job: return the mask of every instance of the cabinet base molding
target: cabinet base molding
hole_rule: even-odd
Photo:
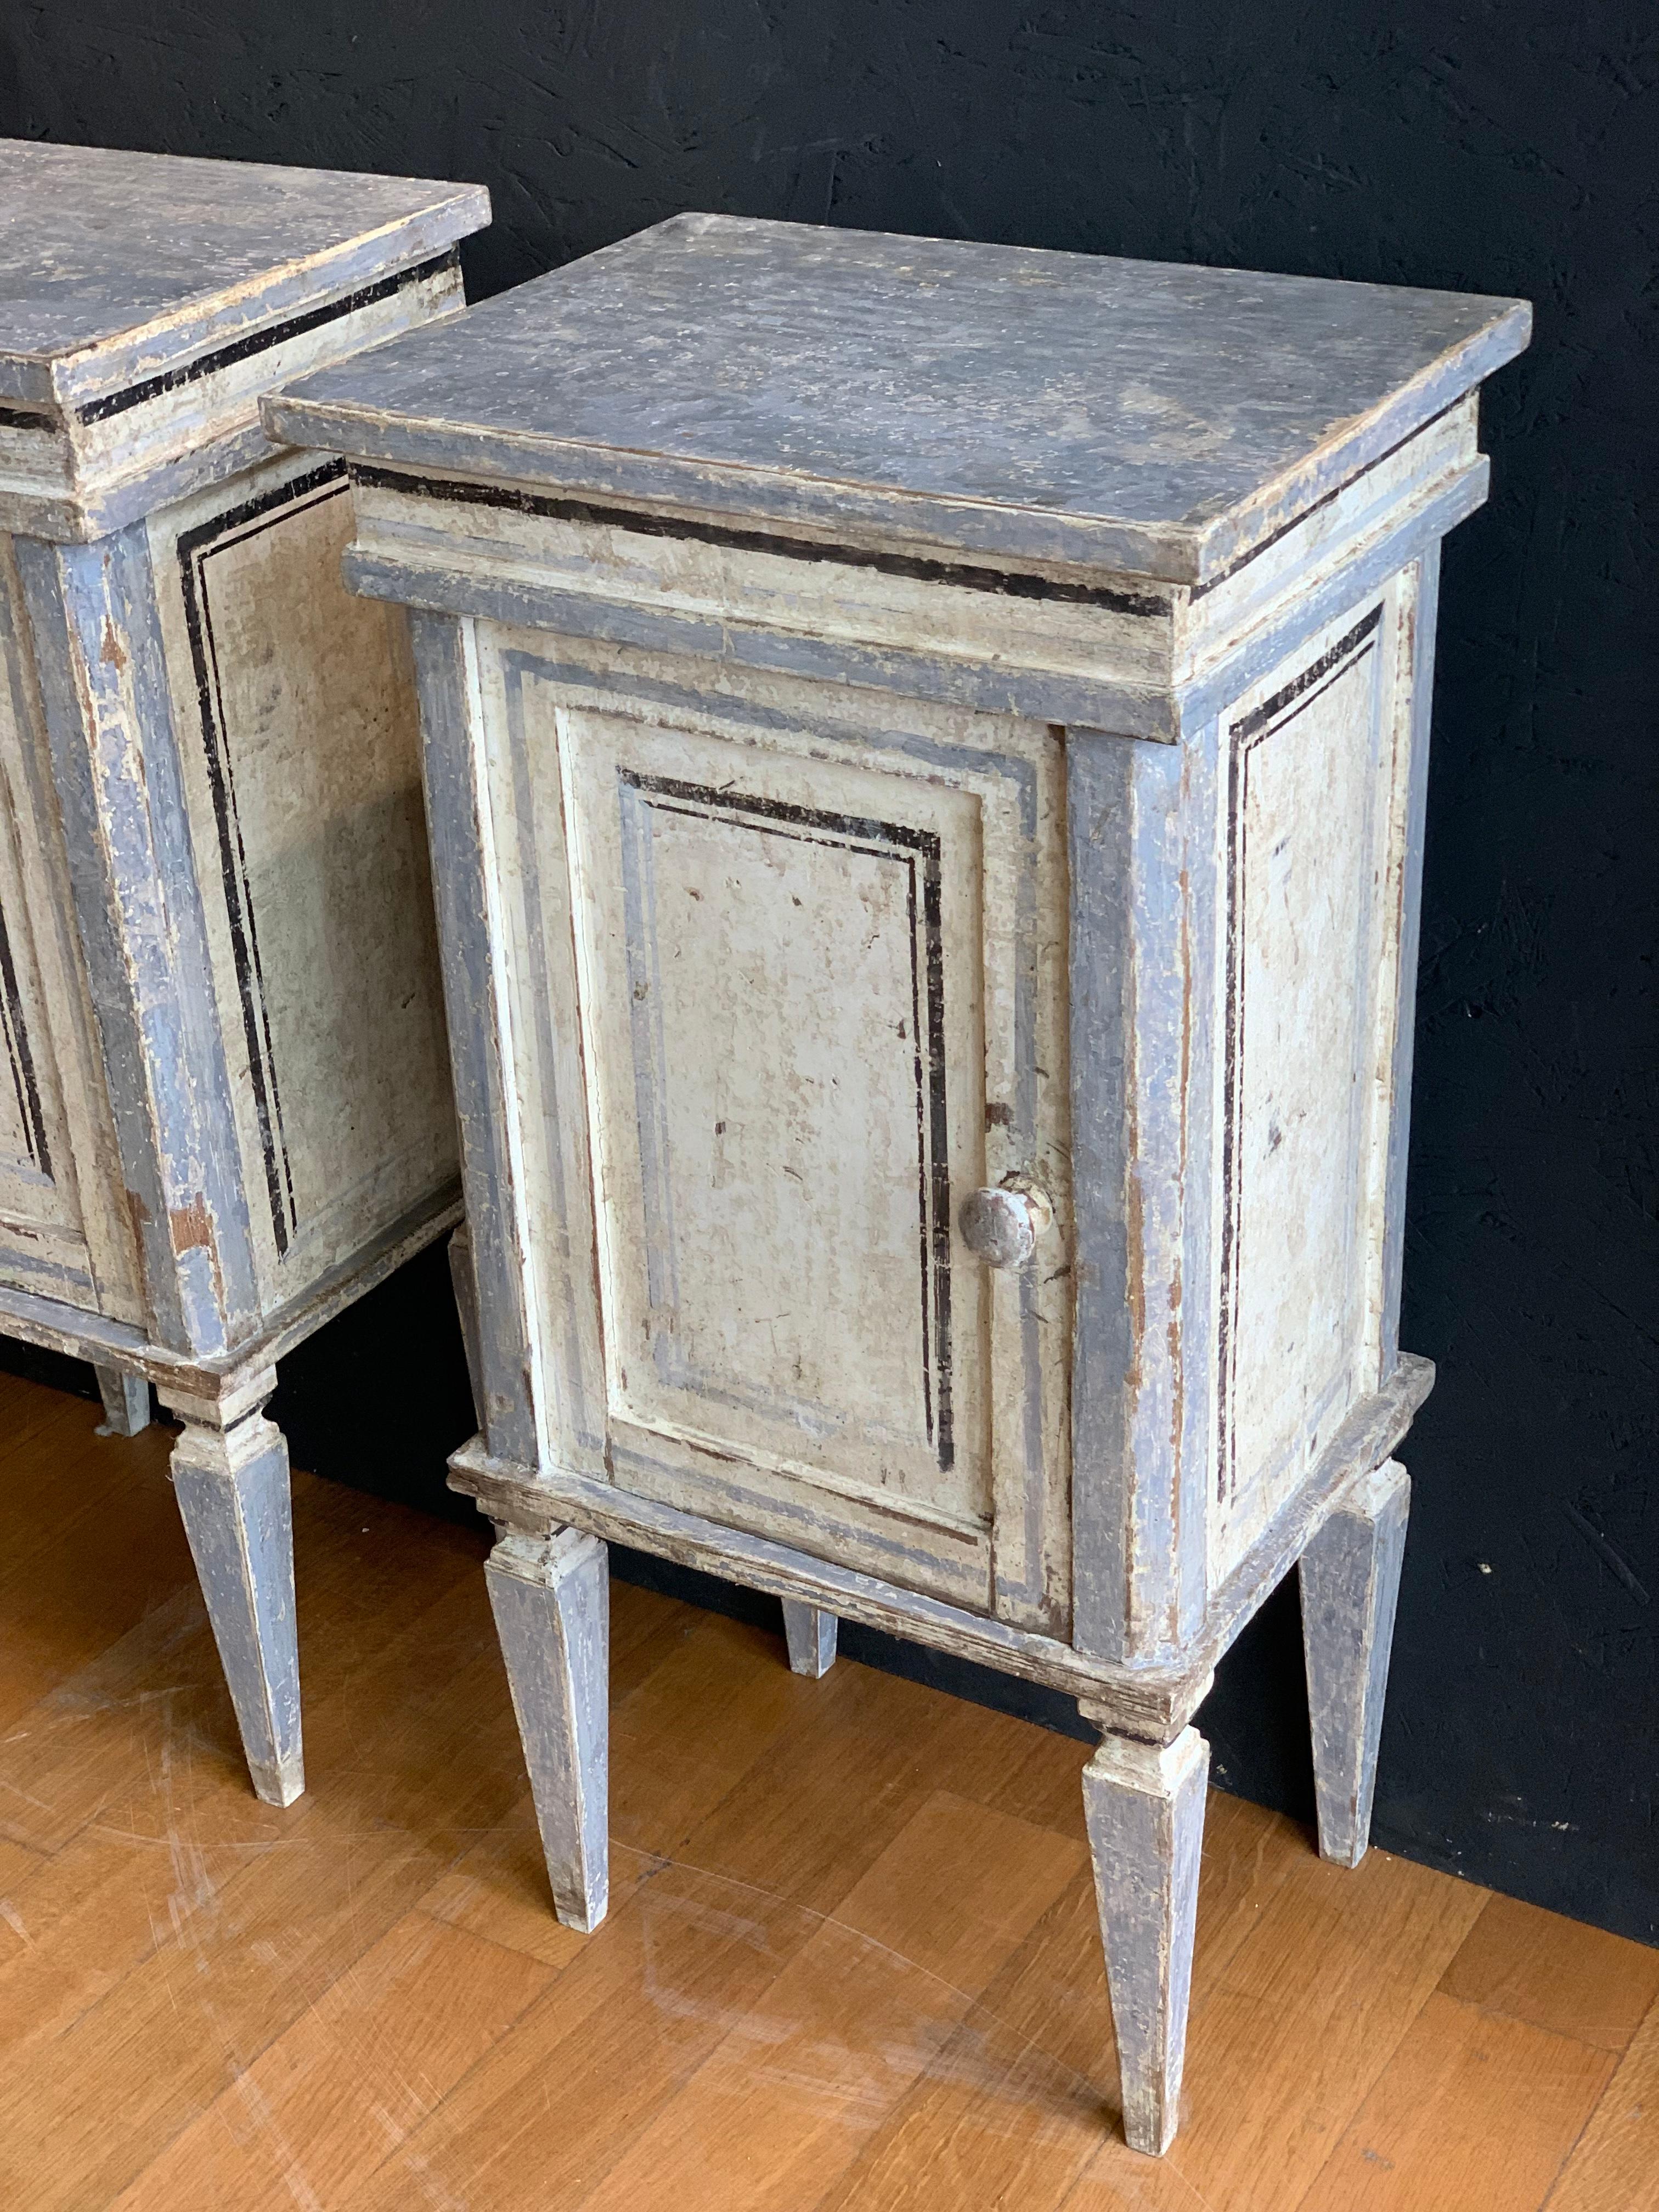
[[[1048,1636],[981,1615],[756,1535],[747,1534],[571,1470],[529,1467],[489,1455],[479,1436],[451,1456],[449,1486],[474,1500],[497,1525],[535,1535],[568,1525],[775,1595],[792,1606],[849,1620],[1061,1691],[1089,1704],[1089,1717],[1109,1729],[1147,1741],[1170,1742],[1186,1727],[1210,1686],[1217,1661],[1299,1559],[1346,1486],[1382,1464],[1399,1443],[1434,1381],[1431,1362],[1404,1353],[1387,1386],[1356,1409],[1283,1513],[1214,1596],[1200,1632],[1178,1656],[1135,1665],[1094,1658]]]

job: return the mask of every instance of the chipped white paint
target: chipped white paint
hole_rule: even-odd
[[[94,1361],[111,1429],[131,1435],[148,1419],[150,1382],[187,1423],[173,1456],[174,1480],[258,1793],[287,1804],[303,1786],[285,1443],[259,1413],[281,1353],[454,1219],[456,1166],[419,793],[415,703],[402,617],[349,598],[337,579],[349,502],[337,464],[276,452],[257,424],[257,399],[271,381],[461,306],[452,245],[488,212],[477,189],[0,142],[0,1328]]]
[[[561,1910],[595,1888],[588,1698],[556,1589],[564,1547],[611,1538],[732,1576],[783,1600],[792,1665],[821,1672],[842,1616],[1070,1690],[1106,1737],[1084,1781],[1132,2142],[1162,2151],[1176,2125],[1207,1753],[1190,1723],[1219,1655],[1304,1555],[1325,1846],[1352,1860],[1367,1825],[1405,1492],[1384,1462],[1431,1379],[1396,1343],[1410,1005],[1437,541],[1485,495],[1473,388],[1525,341],[1522,305],[690,217],[272,399],[268,427],[349,457],[356,473],[356,588],[411,606],[478,1314],[482,1430],[451,1474],[506,1531],[491,1582],[545,1592],[502,1626]]]

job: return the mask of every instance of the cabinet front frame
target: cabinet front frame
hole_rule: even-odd
[[[539,1448],[551,1468],[614,1481],[830,1556],[872,1573],[1031,1628],[1063,1632],[1068,1618],[1064,1341],[1070,1322],[1062,988],[1064,869],[1059,738],[1047,726],[941,709],[878,694],[744,675],[735,690],[720,689],[702,664],[479,623],[474,633],[474,743],[481,746],[485,914],[496,958],[502,1093],[523,1267],[526,1352]],[[560,713],[602,714],[798,759],[837,761],[975,793],[992,862],[981,899],[981,968],[988,1034],[1011,1042],[988,1049],[985,1175],[1037,1171],[1054,1188],[1060,1224],[1030,1267],[1012,1275],[988,1270],[991,1516],[978,1542],[945,1547],[908,1511],[816,1489],[809,1510],[735,1466],[720,1469],[617,1419],[606,1372],[588,1079],[571,894],[564,780],[535,773],[532,749],[554,741]]]

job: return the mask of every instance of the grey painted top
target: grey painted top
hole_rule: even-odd
[[[860,534],[1196,581],[1219,573],[1439,411],[1526,344],[1531,314],[1523,301],[702,216],[667,222],[471,311],[295,383],[266,407],[272,434],[410,465],[695,507],[754,521],[858,529]]]
[[[389,272],[438,254],[489,221],[489,200],[483,187],[389,177],[0,140],[0,397],[22,403],[73,405],[169,372],[199,350],[293,317]]]

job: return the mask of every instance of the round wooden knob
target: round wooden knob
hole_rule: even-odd
[[[970,1249],[991,1266],[1001,1268],[1022,1267],[1030,1257],[1037,1239],[1053,1224],[1053,1206],[1044,1192],[1024,1178],[1012,1178],[1000,1187],[975,1189],[963,1202],[959,1213],[959,1230]]]

